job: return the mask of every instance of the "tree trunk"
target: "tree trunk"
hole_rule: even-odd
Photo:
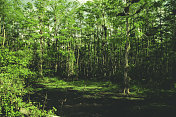
[[[41,36],[40,41],[40,50],[41,48],[40,52],[41,50],[40,62],[38,63],[40,63],[39,67],[39,71],[40,77],[43,77],[43,45],[42,41],[43,41]],[[42,35],[42,32],[41,33]]]
[[[55,72],[57,75],[58,67],[58,54],[56,54],[55,59]],[[55,38],[57,35],[57,16],[55,14],[55,18],[54,27],[55,28],[54,31],[55,29],[54,34]],[[55,49],[57,53],[58,51],[58,46],[57,48],[58,42],[58,38],[56,38],[55,43]]]
[[[3,24],[3,38],[4,36],[2,46],[4,48],[6,37],[6,35],[4,23]]]
[[[40,57],[39,68],[39,74],[42,79],[43,75],[43,38],[42,33],[43,35],[42,28],[43,27],[39,27],[41,28],[39,34],[40,32],[41,37],[40,38],[40,55],[41,53]],[[40,21],[40,18],[39,19]]]
[[[130,47],[129,32],[129,28],[128,24],[129,26],[128,19],[127,17],[126,20],[126,34],[127,32],[126,36],[127,35],[126,39],[125,54],[125,59],[124,74],[124,94],[129,94],[130,93],[129,90],[129,79],[130,81],[128,74],[129,69],[128,58]]]
[[[1,16],[0,18],[0,36],[1,34]]]
[[[5,32],[5,28],[4,30],[4,33],[3,44],[2,46],[4,47],[6,38]]]

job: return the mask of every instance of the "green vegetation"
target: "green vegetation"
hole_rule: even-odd
[[[125,117],[128,116],[148,116],[152,117],[161,116],[169,116],[174,114],[176,98],[176,82],[175,78],[176,64],[176,0],[88,0],[84,3],[80,3],[75,0],[31,0],[31,2],[25,2],[22,0],[0,0],[0,116],[7,117],[19,117],[24,116],[43,117],[54,116],[54,115],[66,117],[113,117],[113,114]]]

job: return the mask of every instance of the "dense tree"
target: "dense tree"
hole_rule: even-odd
[[[10,79],[11,86],[15,86],[16,81],[20,83],[19,92],[13,92],[17,95],[21,95],[24,94],[23,90],[33,81],[39,78],[45,78],[45,76],[54,76],[69,80],[77,80],[81,79],[88,80],[92,79],[98,81],[102,81],[107,80],[121,85],[125,94],[129,94],[130,86],[136,84],[150,88],[155,87],[168,88],[172,88],[175,81],[176,61],[175,47],[176,43],[176,2],[173,0],[117,0],[98,0],[88,1],[84,4],[80,4],[77,2],[71,2],[64,0],[35,0],[31,3],[22,4],[20,0],[0,0],[0,39],[1,51],[0,70],[1,74],[0,79],[0,83],[8,88],[5,84],[9,82],[3,78]],[[8,116],[13,116],[4,111],[9,111],[3,101],[0,110]],[[18,98],[20,96],[4,96],[10,92],[3,91],[2,89],[3,99],[7,98],[10,99]],[[7,105],[13,105],[14,101],[9,101]],[[14,109],[17,110],[18,103]]]

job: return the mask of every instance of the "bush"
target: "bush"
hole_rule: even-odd
[[[28,103],[23,102],[23,98],[22,100],[23,95],[27,93],[28,91],[25,89],[26,85],[26,80],[27,80],[36,73],[31,72],[31,71],[28,67],[29,63],[31,59],[31,56],[29,51],[23,51],[21,50],[13,52],[8,50],[9,49],[3,49],[5,50],[1,50],[0,57],[2,58],[0,61],[0,86],[0,116],[14,117],[19,116],[26,115],[35,116],[43,116],[48,114],[49,113],[44,110],[40,110],[30,102]]]

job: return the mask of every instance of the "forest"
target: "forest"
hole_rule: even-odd
[[[0,116],[5,117],[134,117],[170,117],[176,114],[176,19],[176,0],[86,0],[84,3],[77,0],[0,0]]]

